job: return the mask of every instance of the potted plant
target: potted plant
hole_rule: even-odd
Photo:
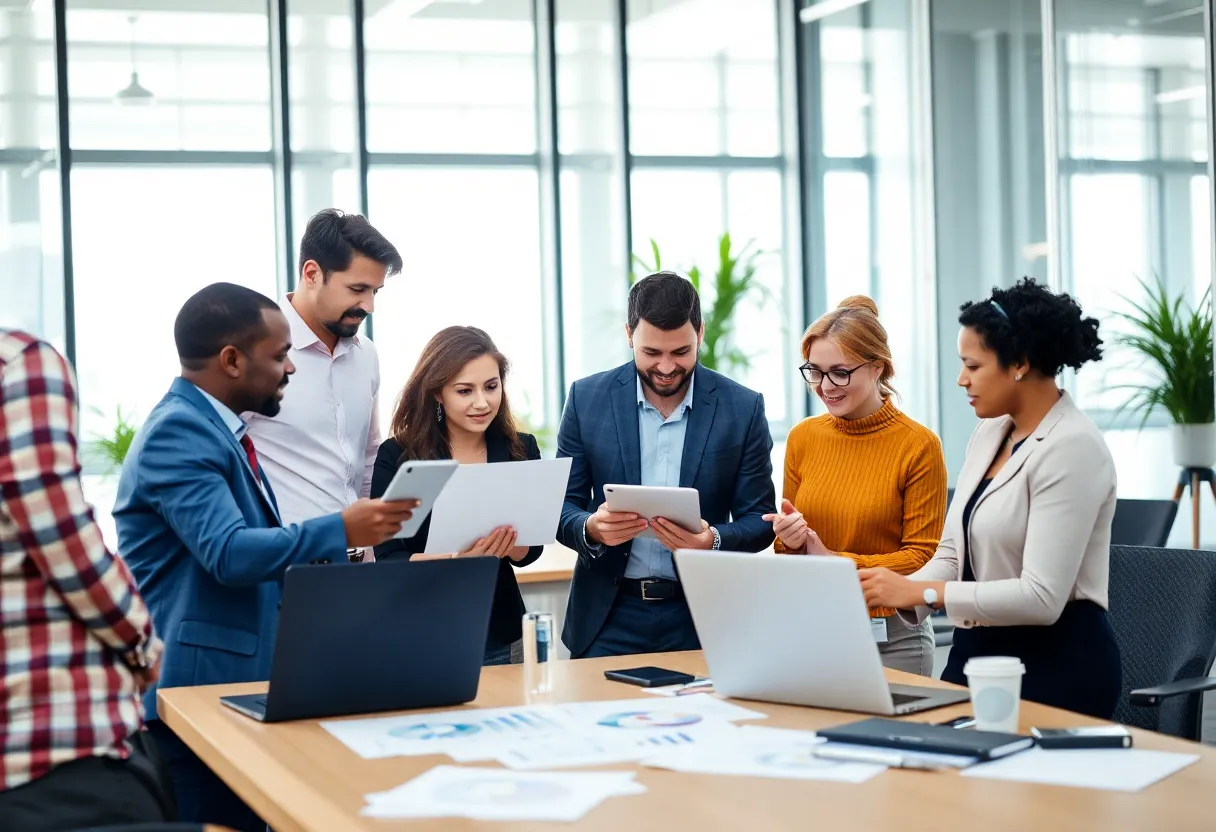
[[[123,414],[120,406],[116,411],[116,419],[109,435],[95,435],[92,444],[92,453],[104,467],[106,473],[113,473],[121,469],[133,441],[138,431],[138,425]]]
[[[1145,381],[1121,386],[1134,392],[1124,406],[1141,413],[1141,428],[1153,411],[1160,409],[1168,413],[1173,423],[1172,443],[1175,463],[1183,468],[1209,468],[1216,464],[1216,383],[1213,373],[1213,342],[1211,292],[1210,287],[1197,306],[1186,305],[1181,295],[1171,300],[1159,278],[1153,285],[1140,280],[1146,298],[1140,303],[1127,301],[1133,311],[1116,313],[1118,318],[1128,325],[1128,331],[1117,335],[1114,342],[1138,354],[1140,366],[1148,370],[1149,376]]]
[[[718,261],[712,277],[712,303],[703,303],[704,336],[700,356],[701,363],[711,370],[746,369],[750,366],[750,359],[733,341],[736,311],[746,299],[755,295],[762,304],[769,298],[771,292],[756,279],[757,261],[765,252],[753,248],[754,240],[750,240],[738,251],[734,252],[730,232],[725,232],[718,238]],[[635,263],[648,272],[659,272],[662,268],[660,249],[655,240],[650,239],[653,262],[649,264],[636,254],[632,257]],[[703,273],[699,266],[692,265],[686,274],[696,290],[706,301],[702,288]],[[639,274],[632,273],[631,283],[639,280]]]

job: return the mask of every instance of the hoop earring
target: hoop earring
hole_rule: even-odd
[[[444,412],[442,404],[438,401],[436,404],[436,414],[437,422],[442,422],[444,418]]]

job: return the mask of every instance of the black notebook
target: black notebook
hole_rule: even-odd
[[[1035,744],[1034,738],[1011,734],[957,729],[943,726],[878,718],[871,718],[837,727],[817,731],[818,736],[833,742],[884,748],[971,757],[981,761],[994,759],[1028,749]]]

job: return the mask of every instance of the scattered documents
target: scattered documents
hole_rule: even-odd
[[[390,717],[320,722],[323,728],[366,760],[395,756],[464,753],[463,759],[489,759],[496,748],[522,737],[561,736],[573,730],[575,722],[554,705],[492,709],[469,709],[432,713],[414,713]]]
[[[323,728],[365,759],[436,754],[445,754],[460,762],[496,760],[511,768],[524,769],[609,764],[639,759],[657,749],[696,744],[718,734],[735,730],[735,721],[766,716],[706,694],[676,698],[629,700],[489,709],[467,709],[376,718],[321,721]]]
[[[1012,756],[972,767],[962,772],[963,776],[1130,792],[1136,792],[1185,768],[1198,760],[1198,755],[1138,749],[1046,750],[1035,748]]]
[[[825,742],[812,732],[749,726],[745,726],[701,744],[658,751],[645,759],[645,765],[689,773],[862,783],[886,770],[884,765],[826,760],[814,756],[813,750]]]
[[[645,793],[645,787],[634,781],[634,772],[547,773],[439,766],[392,790],[366,795],[362,815],[379,818],[425,818],[458,817],[487,821],[542,821],[575,822],[608,797]]]

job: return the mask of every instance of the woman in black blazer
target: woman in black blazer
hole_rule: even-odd
[[[535,437],[517,431],[503,387],[510,365],[485,332],[474,327],[449,327],[439,332],[429,341],[397,402],[391,425],[391,437],[381,444],[373,471],[371,497],[382,496],[403,461],[452,458],[463,464],[490,463],[541,458]],[[511,646],[522,638],[521,620],[525,610],[513,568],[528,565],[540,557],[543,547],[515,547],[515,531],[500,527],[459,554],[500,557],[499,573],[492,607],[484,661],[486,665],[511,663]],[[391,540],[374,548],[377,561],[405,559],[424,551],[429,531],[429,517],[412,538]]]

